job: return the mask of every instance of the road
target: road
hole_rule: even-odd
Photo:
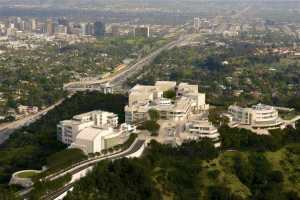
[[[44,179],[52,181],[68,174],[74,174],[96,164],[97,163],[103,160],[107,159],[123,157],[136,151],[137,151],[137,147],[140,147],[143,142],[145,141],[141,140],[136,140],[127,150],[110,155],[107,156],[94,159],[85,161],[86,162],[80,163],[80,164],[67,169],[59,173],[48,176]],[[140,142],[142,141],[142,143]]]
[[[0,126],[0,144],[1,144],[6,140],[9,138],[10,134],[11,134],[16,130],[22,127],[27,126],[32,123],[39,119],[48,112],[53,109],[64,101],[64,99],[63,99],[59,101],[58,102],[35,114],[31,115],[28,116],[19,120],[9,123],[3,124],[5,125]]]
[[[185,39],[186,41],[186,37],[182,36],[176,40],[169,43],[158,49],[149,55],[145,57],[140,60],[135,64],[131,66],[125,70],[120,72],[120,73],[115,75],[115,76],[110,79],[109,83],[114,86],[118,86],[123,84],[127,79],[127,78],[131,77],[135,74],[142,70],[144,66],[148,65],[160,54],[164,51],[170,49],[171,49],[183,42]]]
[[[69,174],[73,175],[93,166],[94,166],[101,161],[109,159],[110,160],[114,160],[123,158],[132,154],[136,152],[144,145],[145,145],[145,140],[141,140],[137,139],[129,149],[123,152],[121,152],[117,154],[103,158],[98,159],[91,161],[88,162],[79,167],[77,167],[72,170],[68,170],[65,172],[58,176],[55,177],[58,178],[64,175]],[[70,183],[66,185],[62,188],[60,188],[57,190],[44,196],[42,199],[45,200],[53,200],[62,195],[68,191],[70,191],[75,183],[76,182],[70,182]]]
[[[160,53],[164,51],[172,48],[178,45],[188,38],[186,37],[188,36],[181,36],[176,39],[176,40],[169,43],[156,50],[147,56],[140,59],[134,64],[122,70],[118,71],[118,73],[113,74],[110,76],[101,80],[85,81],[72,82],[64,85],[64,89],[74,91],[76,90],[81,91],[85,89],[92,89],[91,85],[103,84],[107,84],[111,85],[115,87],[117,86],[121,86],[127,79],[127,78],[131,77],[138,72],[143,69],[143,67],[151,63]]]

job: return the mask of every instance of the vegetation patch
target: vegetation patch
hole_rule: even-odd
[[[45,194],[49,194],[56,191],[57,190],[62,187],[72,179],[70,178],[72,178],[70,174],[68,174],[64,176],[59,178],[52,181],[39,181],[35,182],[33,191],[32,191],[31,195],[31,199],[36,200],[41,199]]]
[[[37,175],[40,174],[34,171],[25,171],[23,172],[19,173],[18,172],[17,177],[22,178],[32,178]]]

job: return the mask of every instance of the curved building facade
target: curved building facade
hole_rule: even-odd
[[[233,105],[228,108],[228,111],[232,118],[232,121],[235,122],[245,125],[249,125],[254,128],[274,128],[278,127],[283,124],[282,120],[279,116],[278,112],[274,107],[267,105],[262,104],[258,104],[256,105],[255,105],[250,108],[245,108],[234,105]]]

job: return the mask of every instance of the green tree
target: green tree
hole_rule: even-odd
[[[148,130],[151,134],[153,136],[157,136],[158,134],[159,128],[160,130],[160,126],[156,121],[150,120],[146,120],[148,121],[143,122],[141,126],[138,128]]]
[[[164,92],[163,93],[163,97],[166,98],[174,100],[176,97],[176,92],[173,90],[168,90]]]
[[[160,115],[158,111],[154,109],[150,109],[148,112],[148,114],[150,118],[150,120],[155,122],[159,120],[160,116]]]
[[[65,199],[68,200],[97,199],[102,200],[110,200],[114,199],[123,200],[161,200],[162,196],[156,188],[154,183],[147,172],[144,167],[134,160],[122,159],[120,160],[116,160],[112,162],[105,161],[101,163],[90,173],[86,177],[82,178],[79,182],[75,184],[73,191],[69,193]]]

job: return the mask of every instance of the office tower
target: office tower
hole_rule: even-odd
[[[23,19],[19,24],[19,30],[25,31],[26,29],[26,23]]]
[[[71,21],[69,28],[70,26],[70,33],[80,35],[78,34],[82,34],[82,28],[81,24],[72,23]]]
[[[88,35],[88,30],[87,32],[88,27],[87,29],[88,24],[86,23],[82,23],[80,24],[81,26],[81,34],[84,35]]]
[[[99,21],[98,21],[94,23],[94,34],[97,38],[98,37],[104,36],[105,32],[105,24]]]
[[[94,33],[94,27],[92,23],[81,23],[81,34],[86,36],[89,35],[93,35]]]
[[[40,30],[37,32],[42,33],[47,33],[47,23],[42,23],[40,26]]]
[[[58,25],[56,28],[56,31],[54,31],[60,34],[67,34],[67,26],[62,25]]]
[[[111,30],[112,28],[112,36],[119,36],[120,34],[119,30],[119,26],[112,26]]]
[[[58,21],[58,25],[62,25],[67,26],[69,25],[69,21],[64,17],[63,18],[59,18]]]
[[[55,28],[54,25],[53,21],[50,19],[48,20],[47,21],[47,34],[50,36],[54,35],[54,31],[55,33],[54,28]]]
[[[194,20],[194,29],[195,31],[199,31],[201,25],[201,21],[199,17],[195,17]]]
[[[15,28],[19,30],[21,30],[21,28],[22,18],[18,17],[17,17],[14,23],[15,24]]]
[[[4,36],[6,33],[6,29],[7,31],[6,26],[4,22],[2,24],[0,21],[0,36]]]
[[[63,18],[59,18],[58,21],[58,25],[62,25],[66,27],[67,30],[67,34],[70,34],[71,33],[71,29],[69,21],[64,17]]]
[[[134,37],[150,37],[150,27],[148,26],[142,26],[140,27],[136,27],[134,30]]]
[[[32,20],[31,18],[31,29],[33,32],[37,30],[37,21],[34,17]]]
[[[87,34],[90,35],[94,35],[94,31],[95,33],[94,28],[94,24],[92,23],[88,23],[87,26]]]

